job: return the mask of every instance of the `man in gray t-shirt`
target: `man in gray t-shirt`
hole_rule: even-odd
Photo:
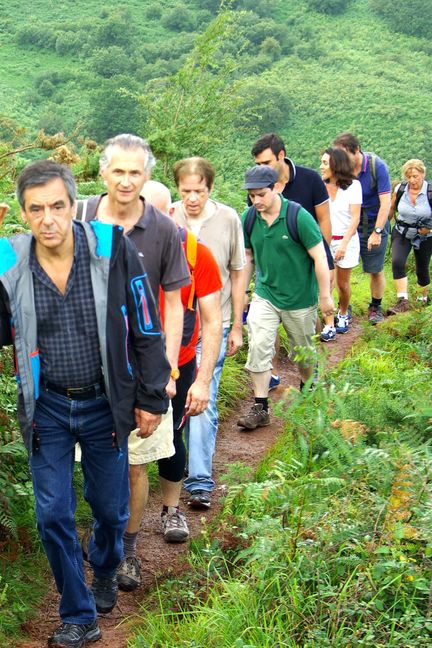
[[[221,298],[222,302],[223,332],[222,344],[211,383],[209,405],[203,413],[189,420],[186,435],[188,446],[188,476],[183,486],[191,493],[187,504],[193,508],[208,509],[211,504],[210,495],[215,485],[212,475],[212,463],[218,426],[218,416],[216,400],[225,356],[234,355],[242,344],[242,324],[245,284],[245,270],[246,262],[243,233],[240,220],[235,210],[210,198],[215,178],[215,170],[208,160],[194,156],[177,162],[174,167],[174,177],[181,200],[173,204],[172,215],[177,224],[190,230],[213,252],[220,269],[223,285]],[[198,343],[197,358],[199,364],[201,348]]]

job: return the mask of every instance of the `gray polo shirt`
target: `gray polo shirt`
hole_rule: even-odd
[[[148,275],[149,282],[157,304],[159,300],[159,286],[165,291],[175,290],[190,284],[190,274],[183,249],[180,235],[175,222],[152,205],[142,199],[143,207],[143,214],[133,228],[127,235],[135,245]],[[105,194],[88,199],[85,215],[86,222],[95,219],[100,201]]]
[[[209,198],[204,209],[208,206],[209,217],[202,221],[199,233],[199,239],[209,247],[215,257],[220,269],[223,285],[221,296],[223,327],[229,327],[231,318],[231,291],[230,270],[240,270],[245,267],[246,263],[244,240],[241,222],[235,210],[228,206],[213,200]],[[177,224],[188,229],[192,229],[191,224],[183,207],[182,201],[173,203],[173,217]]]

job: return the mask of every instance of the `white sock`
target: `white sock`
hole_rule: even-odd
[[[400,298],[408,299],[408,293],[404,292],[398,292],[397,295],[398,300]]]

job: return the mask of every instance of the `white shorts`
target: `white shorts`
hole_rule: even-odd
[[[358,265],[360,256],[360,243],[357,231],[351,238],[347,246],[344,258],[334,262],[337,267],[349,269],[354,267]],[[333,258],[334,259],[336,251],[341,244],[341,240],[336,240],[332,239],[331,242],[330,247]]]
[[[167,413],[162,415],[161,423],[150,437],[144,438],[138,437],[135,431],[132,431],[128,438],[128,459],[130,465],[140,465],[149,463],[156,460],[170,457],[174,455],[175,451],[173,440],[173,415],[171,402]],[[76,444],[75,451],[75,461],[81,461],[81,450],[79,444]]]

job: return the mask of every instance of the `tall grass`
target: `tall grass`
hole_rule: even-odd
[[[348,359],[313,394],[299,395],[293,403],[279,406],[286,419],[285,433],[256,473],[255,480],[231,486],[225,501],[224,515],[216,535],[208,534],[190,556],[196,576],[189,574],[184,581],[164,584],[149,610],[142,612],[141,624],[128,646],[162,647],[169,648],[185,646],[225,648],[395,646],[426,648],[431,645],[432,498],[432,459],[430,446],[432,355],[432,308],[392,318],[366,335]]]

